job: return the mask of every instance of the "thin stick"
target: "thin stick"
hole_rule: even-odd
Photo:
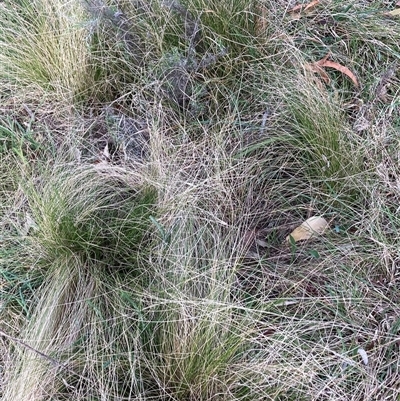
[[[4,337],[12,341],[21,345],[27,349],[35,353],[41,357],[47,360],[56,366],[66,370],[74,374],[84,381],[86,381],[90,382],[91,381],[87,378],[79,374],[72,369],[66,365],[44,353],[32,347],[21,340],[10,335],[1,330],[0,331],[0,336]]]
[[[66,366],[57,360],[32,347],[21,340],[10,335],[1,330],[0,331],[0,336],[6,337],[12,341],[17,343],[21,345],[27,349],[35,353],[45,359],[46,359],[54,364],[54,365],[64,367],[62,368],[67,368]]]

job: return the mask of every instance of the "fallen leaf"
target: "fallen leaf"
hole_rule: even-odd
[[[291,238],[296,242],[309,239],[323,234],[328,227],[328,223],[323,217],[317,216],[313,216],[302,223],[299,227],[295,228],[291,234],[285,238],[288,243]]]
[[[317,6],[320,2],[320,0],[314,0],[312,1],[307,5],[306,6],[304,9],[305,13],[307,11],[310,11]]]
[[[346,67],[338,63],[328,60],[330,53],[327,53],[322,59],[313,63],[309,63],[305,64],[305,68],[309,71],[316,73],[322,78],[324,82],[328,84],[330,80],[328,75],[323,68],[333,68],[341,72],[350,78],[356,87],[359,87],[358,81],[355,75]]]
[[[358,81],[355,75],[346,67],[338,63],[327,60],[326,60],[322,63],[318,64],[319,66],[333,68],[339,71],[349,77],[352,81],[357,88],[359,86]]]
[[[385,13],[386,15],[393,16],[399,16],[400,14],[400,8],[396,8],[398,9],[395,9],[389,12]]]
[[[314,0],[309,3],[305,5],[306,4],[301,4],[296,6],[289,10],[290,13],[299,13],[303,11],[310,11],[317,6],[320,2],[320,0]]]

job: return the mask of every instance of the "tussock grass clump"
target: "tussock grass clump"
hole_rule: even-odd
[[[287,144],[291,144],[295,158],[299,158],[303,170],[315,184],[321,180],[321,185],[326,187],[325,190],[334,193],[346,191],[355,196],[361,189],[358,183],[366,179],[362,145],[350,126],[346,122],[345,114],[343,110],[343,100],[332,97],[335,95],[317,89],[314,80],[308,81],[308,76],[298,76],[295,80],[301,84],[290,85],[291,91],[286,93],[286,88],[283,88],[282,97],[286,103],[286,111],[285,115],[287,127],[290,133]]]
[[[48,173],[44,173],[32,186],[27,188],[26,192],[33,219],[37,227],[35,240],[42,249],[42,257],[50,261],[61,255],[80,257],[83,263],[92,260],[111,269],[117,268],[109,263],[118,262],[121,266],[133,264],[134,260],[125,260],[128,255],[134,255],[135,247],[139,248],[142,244],[143,237],[155,202],[156,192],[150,188],[140,188],[140,182],[135,189],[135,179],[128,177],[123,174],[112,174],[91,168],[73,169],[72,172],[68,166],[61,166],[50,173],[53,177],[46,177]]]
[[[68,3],[42,1],[34,2],[27,2],[22,0],[17,2],[2,1],[0,17],[1,21],[0,39],[2,48],[0,76],[2,80],[3,88],[12,91],[14,87],[24,94],[24,87],[33,90],[42,89],[42,94],[49,93],[54,93],[58,99],[62,99],[69,103],[86,85],[90,84],[90,78],[86,72],[87,47],[85,41],[85,31],[82,26],[82,9],[77,1]]]
[[[5,401],[76,400],[162,400],[166,401],[241,400],[398,400],[399,307],[398,240],[398,127],[399,123],[398,68],[398,20],[382,13],[389,5],[361,1],[325,2],[294,13],[287,1],[224,0],[212,3],[199,0],[110,1],[92,0],[65,3],[40,0],[33,2],[0,2],[0,97],[3,102],[0,113],[0,399]],[[290,240],[290,233],[311,216],[323,216],[330,224],[324,233],[304,241]],[[318,69],[314,63],[327,56],[341,68]]]
[[[96,317],[97,302],[108,304],[110,295],[103,297],[105,276],[111,281],[123,276],[130,280],[135,279],[135,286],[144,285],[151,277],[150,264],[144,271],[143,261],[146,245],[145,236],[148,229],[150,215],[156,213],[154,206],[156,198],[155,190],[141,186],[133,177],[90,168],[72,169],[68,164],[44,171],[39,177],[35,174],[25,190],[26,199],[31,217],[31,222],[26,234],[26,240],[18,245],[27,248],[30,254],[23,259],[19,257],[19,262],[30,263],[30,268],[42,277],[42,285],[34,290],[36,301],[30,307],[30,323],[25,327],[23,349],[15,362],[15,370],[11,371],[10,380],[18,382],[18,386],[5,390],[4,399],[28,399],[32,397],[43,399],[64,390],[63,379],[57,376],[78,378],[79,386],[91,383],[90,375],[84,379],[80,359],[85,357],[85,351],[80,357],[78,344],[87,336],[87,331],[92,324],[95,331],[98,324],[97,320],[103,313]],[[79,368],[67,366],[71,363]],[[49,365],[52,371],[49,375]]]

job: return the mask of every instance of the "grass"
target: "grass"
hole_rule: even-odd
[[[326,1],[296,16],[287,1],[225,0],[213,3],[197,0],[136,2],[92,0],[68,2],[41,0],[31,2],[6,0],[0,3],[0,223],[0,401],[76,400],[80,401],[123,400],[201,401],[206,400],[400,400],[398,353],[400,336],[398,252],[400,224],[398,216],[399,40],[399,18],[385,15],[395,2]],[[285,238],[308,217],[322,215],[330,224],[324,234],[298,243]],[[324,75],[308,67],[328,54],[331,60],[350,69],[358,79],[359,86],[338,70],[327,68]]]

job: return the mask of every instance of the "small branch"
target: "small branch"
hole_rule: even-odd
[[[54,366],[59,367],[75,375],[84,381],[89,382],[91,380],[83,376],[76,372],[65,364],[64,364],[59,361],[32,347],[21,340],[10,335],[1,330],[0,331],[0,336],[4,337],[16,343],[21,345],[25,348],[33,352],[42,358],[52,363]]]
[[[53,364],[57,366],[59,366],[65,369],[69,369],[66,366],[57,360],[32,347],[21,340],[17,338],[13,337],[1,330],[0,331],[0,336],[2,336],[12,341],[21,345],[25,348],[35,353],[41,357],[47,360]]]

